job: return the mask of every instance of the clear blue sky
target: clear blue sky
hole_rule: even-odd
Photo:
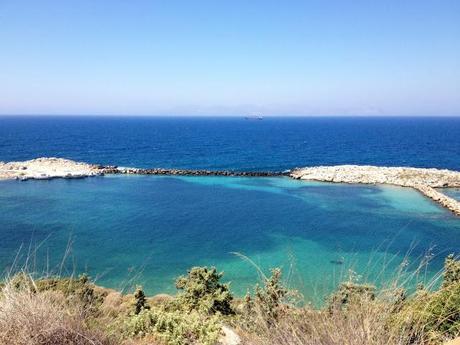
[[[264,115],[460,115],[460,0],[305,0],[297,1],[243,0],[125,1],[71,0],[41,1],[0,0],[0,114],[66,114],[243,115],[260,113]]]

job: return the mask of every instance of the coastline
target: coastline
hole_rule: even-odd
[[[44,180],[59,178],[71,179],[114,174],[197,176],[227,176],[250,177],[265,177],[286,176],[294,179],[338,183],[361,184],[386,184],[412,188],[416,190],[460,217],[460,202],[440,192],[434,188],[460,188],[460,172],[444,169],[397,167],[383,167],[360,165],[323,166],[303,168],[296,168],[292,170],[280,172],[258,171],[238,171],[222,170],[218,171],[208,170],[170,169],[155,168],[149,169],[109,166],[79,162],[61,158],[49,157],[44,157],[22,162],[0,162],[0,180],[7,179],[27,180],[31,179]]]
[[[56,178],[84,178],[94,176],[99,176],[103,174],[98,165],[90,164],[61,158],[51,157],[42,157],[34,159],[20,162],[0,162],[0,180],[5,179],[30,180],[28,179],[45,180]]]
[[[460,217],[460,201],[454,199],[438,191],[434,188],[456,188],[460,187],[460,172],[445,169],[398,167],[384,167],[353,165],[342,165],[340,166],[325,166],[295,169],[290,173],[290,177],[301,180],[319,181],[324,182],[358,184],[385,184],[412,188],[418,191],[422,194]]]

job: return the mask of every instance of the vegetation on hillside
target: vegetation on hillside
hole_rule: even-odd
[[[222,335],[222,326],[233,329],[238,335],[242,344],[336,345],[349,344],[392,345],[441,344],[460,335],[460,261],[451,255],[446,258],[442,280],[436,289],[428,289],[421,285],[413,292],[406,291],[396,284],[378,290],[375,286],[362,284],[351,276],[326,300],[323,309],[316,309],[309,305],[299,304],[299,295],[283,285],[281,269],[276,269],[242,299],[234,298],[228,284],[222,283],[223,274],[218,272],[215,268],[195,267],[176,280],[177,296],[167,296],[147,297],[140,286],[131,294],[124,295],[113,290],[98,287],[85,275],[75,278],[63,278],[59,277],[35,279],[28,272],[22,272],[6,279],[0,286],[0,344],[19,345],[56,345],[63,344],[94,345],[201,344],[205,345],[216,344]]]

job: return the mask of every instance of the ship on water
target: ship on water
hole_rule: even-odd
[[[263,116],[259,115],[254,115],[252,116],[246,116],[245,119],[248,120],[263,120]]]

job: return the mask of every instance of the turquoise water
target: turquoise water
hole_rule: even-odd
[[[429,276],[440,269],[445,255],[460,248],[460,220],[411,189],[386,186],[347,185],[296,181],[286,178],[183,177],[133,176],[107,176],[77,180],[27,181],[0,181],[0,269],[5,270],[12,265],[15,254],[22,244],[19,262],[31,248],[37,248],[30,263],[38,270],[58,271],[67,245],[71,239],[71,251],[62,270],[64,274],[86,271],[103,285],[115,288],[129,287],[134,283],[143,285],[149,294],[174,291],[173,279],[195,265],[214,265],[225,272],[225,278],[230,281],[235,292],[241,295],[258,280],[257,270],[249,263],[232,253],[239,252],[250,258],[266,273],[270,267],[281,266],[288,273],[290,286],[300,289],[308,298],[318,298],[329,292],[346,273],[350,267],[369,280],[390,276],[403,257],[408,255],[409,262],[415,264],[428,252],[435,254],[428,271]],[[382,264],[387,268],[382,277]]]
[[[460,201],[460,188],[445,188],[441,190],[441,191],[447,195],[459,201]]]

